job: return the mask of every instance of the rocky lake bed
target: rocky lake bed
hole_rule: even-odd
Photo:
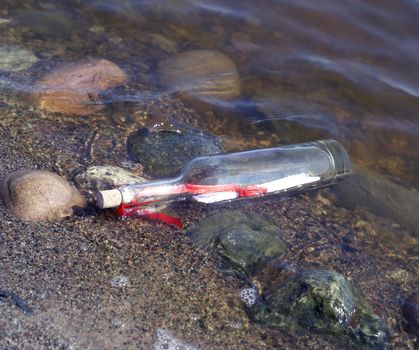
[[[124,348],[152,347],[156,343],[158,330],[163,330],[187,343],[200,348],[261,348],[300,346],[310,344],[311,348],[338,348],[353,327],[346,318],[342,319],[332,313],[324,316],[327,321],[325,326],[308,326],[304,323],[296,328],[268,322],[254,322],[252,311],[240,297],[242,288],[256,288],[260,296],[272,294],[271,287],[281,281],[291,280],[296,271],[329,271],[340,275],[362,295],[363,301],[382,328],[376,342],[370,343],[360,337],[354,344],[360,348],[392,346],[409,349],[414,347],[414,335],[405,331],[411,329],[412,316],[404,317],[404,300],[409,298],[417,283],[417,261],[404,250],[416,239],[406,230],[366,212],[335,207],[324,192],[314,192],[305,195],[249,200],[212,208],[191,204],[177,208],[183,215],[187,229],[181,230],[151,221],[135,219],[119,220],[112,211],[98,211],[92,202],[72,216],[50,222],[21,221],[4,206],[0,209],[2,234],[1,255],[2,272],[0,305],[2,309],[1,346],[8,348],[37,344],[41,347]],[[227,273],[218,253],[190,239],[187,232],[200,224],[205,217],[220,215],[231,209],[245,211],[252,222],[259,215],[266,216],[275,239],[281,238],[279,251],[268,258],[260,260],[256,254],[260,250],[251,250],[250,264],[252,273]],[[65,169],[68,156],[62,150],[45,144],[42,138],[32,136],[2,123],[0,137],[2,177],[19,169],[43,169],[56,172],[74,184],[74,172]],[[337,341],[330,337],[329,326],[336,323],[349,330],[339,333],[343,338]],[[244,224],[241,220],[233,226],[239,236]],[[269,239],[255,233],[253,239]],[[256,270],[254,261],[264,261]],[[125,282],[111,283],[116,278]],[[255,247],[247,243],[247,249]]]
[[[393,81],[370,82],[371,76],[379,76],[340,59],[329,61],[319,56],[323,46],[304,39],[304,51],[299,46],[301,32],[275,31],[241,6],[231,13],[228,8],[177,1],[175,10],[163,0],[155,6],[142,1],[86,1],[69,8],[67,3],[29,0],[17,3],[6,0],[0,12],[0,116],[0,349],[414,349],[418,347],[419,225],[418,163],[416,125],[410,118],[417,105],[410,85],[396,84],[397,93],[379,85]],[[200,156],[304,142],[332,137],[346,145],[355,171],[332,186],[295,195],[269,195],[210,205],[185,201],[165,204],[158,209],[182,219],[183,229],[144,217],[119,217],[114,209],[100,210],[95,203],[96,190],[108,190],[123,184],[175,177],[186,162]],[[262,3],[251,11],[270,19],[270,10]],[[393,67],[393,56],[388,55],[387,67]],[[378,62],[368,56],[363,62]]]

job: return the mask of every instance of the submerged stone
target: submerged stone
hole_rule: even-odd
[[[225,272],[234,274],[240,277],[254,275],[270,261],[281,256],[285,251],[286,247],[281,237],[281,233],[276,224],[264,216],[253,212],[246,212],[234,210],[226,210],[201,220],[196,227],[189,232],[189,236],[193,243],[205,250],[212,251],[220,257],[222,262],[222,268]]]
[[[12,213],[23,220],[32,221],[54,221],[73,214],[73,207],[84,207],[84,200],[80,193],[65,180],[56,174],[48,171],[40,170],[28,170],[26,171],[18,171],[11,174],[4,179],[0,192],[2,200]]]
[[[387,329],[383,323],[354,292],[348,280],[342,275],[333,271],[319,270],[299,271],[287,280],[268,286],[263,295],[264,302],[260,302],[250,311],[255,321],[262,324],[284,328],[294,332],[300,329],[316,330],[334,335],[334,340],[340,344],[346,344],[352,348],[380,348],[385,346],[387,338]]]
[[[376,215],[391,219],[398,223],[411,229],[412,233],[419,237],[419,207],[419,193],[409,189],[393,182],[386,177],[377,173],[356,166],[352,175],[332,188],[333,198],[336,204],[352,210],[356,208],[364,208]]]
[[[103,91],[110,88],[125,84],[128,80],[127,74],[115,64],[105,59],[87,59],[76,62],[63,65],[49,72],[36,83],[34,90],[34,98],[39,108],[50,112],[54,112],[78,115],[86,115],[97,112],[105,107],[100,102],[99,94]]]
[[[176,55],[164,61],[160,62],[158,69],[159,78],[162,84],[185,97],[193,97],[203,99],[211,99],[230,100],[236,98],[240,95],[240,82],[238,73],[234,62],[227,56],[217,51],[205,50],[191,50]]]
[[[10,71],[15,72],[24,70],[29,68],[39,60],[31,51],[17,46],[8,46],[0,47],[0,70],[5,71]]]
[[[127,150],[131,159],[142,164],[146,175],[157,178],[166,178],[179,174],[180,170],[184,164],[197,157],[222,153],[223,149],[221,143],[218,138],[195,131],[161,130],[152,132],[148,129],[144,128],[136,131],[130,134],[127,140]]]
[[[58,10],[47,10],[25,9],[19,9],[14,11],[15,14],[21,25],[28,28],[33,35],[41,35],[46,37],[61,38],[61,39],[83,31],[83,25],[82,27],[80,18],[72,18],[69,14],[64,11]]]

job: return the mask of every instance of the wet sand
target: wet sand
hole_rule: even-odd
[[[153,222],[134,220],[119,222],[111,212],[100,212],[92,207],[76,216],[54,223],[27,223],[12,217],[4,206],[0,206],[0,291],[9,293],[7,297],[0,297],[0,349],[46,348],[60,349],[149,349],[154,347],[158,329],[168,331],[188,343],[201,348],[222,349],[253,349],[290,348],[336,349],[326,336],[309,334],[292,337],[278,330],[259,327],[249,321],[239,295],[240,282],[217,272],[215,259],[192,245],[182,231]],[[391,346],[400,349],[413,349],[415,339],[403,331],[403,322],[400,309],[402,301],[417,287],[417,270],[414,259],[403,251],[403,240],[408,248],[411,238],[400,229],[397,233],[391,223],[368,215],[333,207],[317,193],[272,200],[241,201],[228,207],[266,213],[278,223],[288,247],[284,261],[301,267],[333,269],[342,273],[358,285],[375,312],[386,322],[392,334]],[[71,180],[71,174],[61,170],[66,168],[61,160],[60,150],[34,136],[30,137],[11,127],[0,126],[0,177],[22,168],[41,168],[56,171]],[[204,207],[191,206],[185,210],[185,223],[190,226],[206,214]],[[116,276],[125,276],[129,278],[127,285],[118,287],[111,283]],[[267,271],[266,276],[260,275],[261,282],[272,278]],[[399,243],[396,250],[392,245],[397,239]]]

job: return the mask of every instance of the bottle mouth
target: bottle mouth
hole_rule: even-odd
[[[96,202],[97,206],[101,209],[110,208],[119,206],[122,202],[122,197],[121,192],[117,189],[112,189],[110,190],[98,191],[96,195]]]
[[[327,152],[334,164],[336,177],[344,176],[351,173],[352,169],[348,154],[342,144],[335,140],[330,139],[328,140],[322,140],[314,142],[317,145],[322,149]]]

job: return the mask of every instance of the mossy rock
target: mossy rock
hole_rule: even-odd
[[[235,275],[239,277],[250,277],[254,275],[270,261],[281,256],[285,251],[286,247],[281,237],[281,233],[277,225],[264,216],[253,212],[246,212],[235,210],[226,210],[206,218],[199,222],[197,226],[189,232],[189,236],[193,243],[206,250],[211,251],[218,255],[221,259],[221,268],[224,272]]]
[[[143,164],[145,174],[151,177],[158,178],[165,178],[174,176],[179,174],[181,169],[186,163],[195,158],[201,156],[218,154],[224,152],[220,141],[217,137],[193,131],[166,130],[156,131],[153,132],[145,128],[136,131],[129,135],[127,142],[127,150],[130,157],[133,161]]]
[[[342,275],[333,271],[319,270],[308,270],[298,272],[287,280],[270,286],[264,291],[263,302],[259,302],[249,311],[255,321],[259,323],[286,329],[292,333],[304,330],[311,330],[318,331],[333,335],[333,340],[340,345],[358,349],[369,348],[385,348],[388,332],[382,321],[368,308],[363,300],[356,294],[347,279]]]

